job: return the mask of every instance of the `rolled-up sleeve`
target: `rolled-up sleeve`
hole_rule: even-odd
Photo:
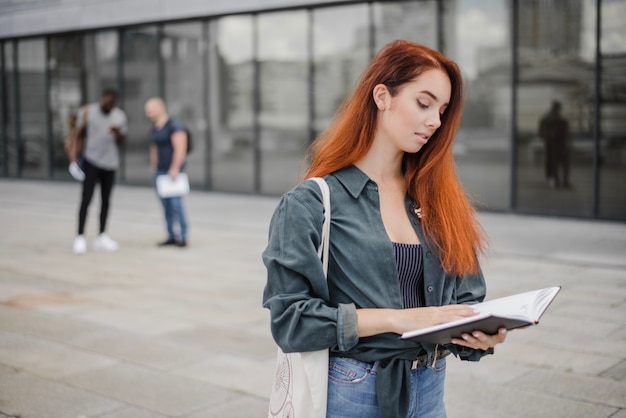
[[[340,351],[344,352],[349,350],[355,346],[359,341],[357,323],[357,319],[356,306],[353,304],[339,304],[338,326],[337,329],[338,335],[337,337],[338,343],[335,351]]]
[[[353,304],[331,306],[328,287],[321,262],[317,254],[317,249],[321,241],[321,233],[324,215],[321,193],[315,184],[311,185],[306,182],[293,191],[283,196],[271,220],[268,244],[262,256],[267,272],[267,280],[263,295],[263,306],[270,310],[272,335],[279,347],[285,352],[314,351],[329,348],[344,351],[354,346],[358,341],[356,330],[356,309]]]

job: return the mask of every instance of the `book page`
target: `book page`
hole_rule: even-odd
[[[560,289],[560,287],[552,287],[504,297],[481,303],[471,306],[480,312],[513,318],[520,317],[532,322],[537,322],[556,294]]]

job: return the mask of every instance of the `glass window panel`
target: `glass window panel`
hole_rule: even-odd
[[[360,5],[315,9],[313,13],[313,49],[314,71],[314,117],[313,124],[315,136],[329,125],[336,111],[346,95],[352,92],[358,79],[370,60],[369,31],[369,7],[365,4]]]
[[[601,154],[599,194],[600,198],[599,207],[599,215],[604,218],[626,220],[626,214],[626,154],[626,24],[626,2],[605,0],[601,4],[602,9],[601,48],[602,53],[601,62],[601,84],[600,127],[601,139],[600,146]]]
[[[252,192],[255,186],[254,147],[254,58],[253,17],[245,15],[225,17],[210,23],[209,38],[216,41],[211,43],[214,47],[210,49],[209,124],[212,148],[211,155],[212,184],[214,189],[231,191]]]
[[[5,59],[4,54],[5,42],[0,41],[0,176],[7,176],[7,143],[6,139],[7,135],[6,124],[6,109],[5,105],[6,91],[5,82],[6,84],[5,67]]]
[[[111,30],[106,30],[84,35],[84,48],[83,50],[86,74],[86,98],[87,102],[95,102],[99,100],[102,90],[106,88],[117,88],[118,84],[119,40],[119,32]]]
[[[258,28],[260,96],[260,109],[259,116],[261,160],[261,193],[282,194],[297,183],[305,152],[310,140],[309,124],[308,67],[308,50],[307,45],[308,29],[308,18],[306,11],[283,12],[258,15]]]
[[[148,99],[159,95],[158,62],[159,48],[157,30],[156,26],[147,26],[123,30],[123,103],[121,107],[127,114],[129,131],[124,149],[123,177],[126,182],[137,184],[152,184],[152,172],[149,159],[149,135],[152,124],[146,117],[144,109],[145,103]]]
[[[107,88],[113,88],[117,89],[119,85],[118,75],[119,57],[120,52],[119,47],[120,42],[119,32],[114,30],[106,30],[93,33],[85,34],[83,41],[83,56],[85,71],[82,76],[85,87],[81,89],[81,105],[99,102],[102,91]],[[121,105],[119,98],[117,105]]]
[[[375,35],[375,42],[377,50],[386,44],[397,39],[404,39],[420,43],[434,49],[437,49],[437,0],[430,0],[428,1],[388,2],[373,4]]]
[[[203,186],[205,177],[204,166],[204,156],[206,152],[205,131],[207,125],[204,115],[203,95],[204,91],[202,86],[205,52],[205,43],[203,39],[202,23],[198,22],[189,23],[165,25],[163,30],[160,49],[164,67],[165,99],[169,115],[181,121],[191,133],[193,142],[193,151],[188,155],[186,169],[192,185]]]
[[[483,208],[506,210],[509,206],[510,174],[511,73],[511,47],[509,32],[509,10],[506,3],[499,0],[461,0],[446,8],[445,20],[451,23],[445,27],[446,55],[457,62],[462,72],[465,85],[465,103],[463,117],[453,150],[457,164],[459,175],[465,188],[474,196]]]
[[[46,49],[44,40],[39,38],[18,41],[18,55],[20,118],[19,157],[22,177],[41,178],[47,177],[48,161],[46,114]]]
[[[594,107],[595,79],[592,47],[595,37],[595,3],[591,0],[562,1],[554,0],[530,0],[518,3],[519,77],[518,83],[516,152],[517,156],[517,209],[527,212],[576,216],[592,216],[593,207]],[[569,134],[564,132],[564,123],[558,121],[554,115],[543,122],[542,134],[538,133],[542,122],[556,101],[561,105],[560,115],[567,122]]]
[[[17,152],[18,146],[16,131],[17,125],[15,99],[16,92],[15,88],[16,84],[15,71],[15,41],[8,41],[4,43],[5,87],[4,93],[5,97],[6,108],[4,113],[5,117],[6,159],[7,165],[6,170],[9,177],[16,177],[18,174],[17,164],[18,158]]]
[[[64,149],[64,144],[70,128],[70,119],[74,117],[81,104],[81,83],[82,37],[78,35],[68,35],[49,38],[49,59],[48,66],[50,73],[50,86],[49,101],[51,114],[53,177],[71,179],[67,167],[69,162]]]
[[[626,3],[622,0],[602,0],[601,5],[602,8],[601,13],[602,20],[601,25],[601,50],[603,54],[623,54],[626,50],[626,25],[624,25],[624,19],[626,19]]]

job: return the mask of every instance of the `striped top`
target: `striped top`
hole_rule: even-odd
[[[400,286],[403,299],[404,308],[415,308],[421,306],[425,306],[423,286],[424,273],[421,246],[418,244],[406,244],[393,242]]]

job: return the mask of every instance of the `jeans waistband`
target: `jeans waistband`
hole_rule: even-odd
[[[437,349],[437,350],[419,355],[416,359],[412,361],[411,370],[413,371],[423,367],[430,366],[434,366],[437,360],[444,358],[451,354],[450,350],[444,349]],[[369,363],[354,359],[354,358],[343,356],[338,353],[330,353],[330,357],[343,357],[351,359],[351,361],[356,362],[363,365],[363,366],[371,368],[372,371],[376,371],[380,364],[384,368],[386,363],[390,362],[387,360],[380,360],[373,363]]]

